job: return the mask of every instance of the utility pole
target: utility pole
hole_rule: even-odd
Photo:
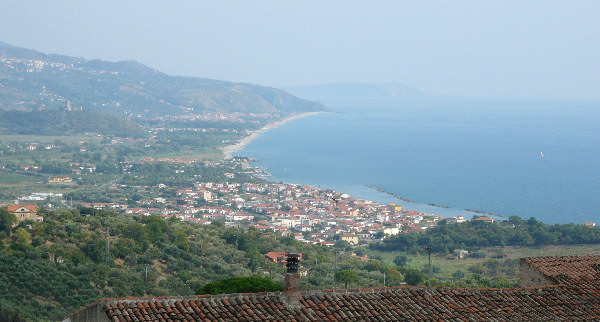
[[[338,288],[337,287],[337,275],[336,277],[337,271],[337,250],[334,249],[334,277],[334,289]]]
[[[431,285],[431,274],[432,270],[431,257],[431,246],[427,246],[429,247],[425,247],[425,251],[426,249],[428,253],[428,269],[429,273],[428,286],[429,288]]]
[[[383,272],[384,281],[383,282],[385,288],[386,286],[386,274],[387,273]]]
[[[106,236],[106,241],[107,245],[106,246],[106,250],[107,254],[106,255],[106,259],[107,265],[109,265],[110,253],[109,244],[109,240],[110,236],[109,227],[107,227]]]

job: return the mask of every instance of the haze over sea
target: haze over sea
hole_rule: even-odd
[[[447,216],[462,214],[468,217],[474,214],[463,209],[474,209],[508,217],[514,214],[524,218],[534,217],[547,223],[565,223],[600,222],[600,103],[596,101],[577,101],[424,99],[386,105],[353,107],[329,105],[333,112],[295,120],[261,135],[236,155],[256,157],[272,175],[271,180],[320,186],[383,203],[400,203],[406,208]],[[408,203],[366,187],[367,183],[416,202]],[[433,207],[426,204],[444,205],[450,209]]]

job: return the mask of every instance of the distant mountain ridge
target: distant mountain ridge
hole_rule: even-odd
[[[61,55],[49,55],[33,50],[16,47],[0,42],[0,110],[32,110],[64,108],[69,100],[71,106],[103,112],[151,117],[186,113],[192,111],[196,113],[208,112],[277,113],[286,113],[327,110],[324,105],[298,98],[282,90],[256,85],[214,80],[201,78],[170,76],[135,61],[109,62],[100,60],[89,60]]]
[[[417,99],[424,97],[424,93],[417,89],[397,83],[385,83],[381,84],[367,83],[332,83],[328,84],[309,86],[299,86],[286,88],[290,93],[306,99],[318,101],[327,104],[325,105],[348,104],[355,105],[392,102],[400,100]]]

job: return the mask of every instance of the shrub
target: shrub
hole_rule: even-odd
[[[200,288],[196,292],[197,295],[206,294],[213,294],[246,293],[266,292],[279,291],[283,291],[283,286],[275,283],[270,279],[257,276],[249,276],[247,277],[238,277],[225,279],[207,284]]]

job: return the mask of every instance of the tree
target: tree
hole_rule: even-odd
[[[175,235],[175,237],[174,244],[181,249],[187,251],[190,249],[189,243],[188,241],[188,237],[186,233],[182,231],[176,231],[174,235]]]
[[[457,280],[464,278],[465,274],[460,270],[458,270],[452,274],[452,277]]]
[[[435,265],[432,265],[431,268],[431,272],[434,273],[439,273],[440,271],[440,267]],[[424,264],[422,270],[421,270],[424,274],[428,274],[429,272],[429,264]]]
[[[241,277],[236,277],[209,283],[195,291],[197,295],[206,294],[219,294],[242,293],[251,293],[264,292],[283,291],[283,286],[272,281],[272,280],[254,275],[255,276]]]
[[[520,225],[524,222],[523,221],[520,217],[516,216],[510,216],[509,219],[509,223],[510,223],[516,226]]]
[[[141,224],[135,223],[130,223],[124,228],[123,232],[123,236],[131,239],[139,243],[145,244],[149,242],[149,238],[144,228]]]
[[[15,249],[23,251],[33,248],[30,244],[31,234],[25,229],[22,227],[18,227],[20,228],[17,228],[14,236],[15,240],[13,245],[14,249]]]
[[[34,222],[32,226],[32,235],[35,236],[42,236],[45,234],[46,228],[46,223],[42,222]]]
[[[425,275],[420,271],[416,269],[407,269],[405,272],[405,282],[410,285],[417,285],[421,284],[424,280],[425,279]]]
[[[17,219],[15,215],[8,212],[7,208],[0,208],[0,231],[4,231],[7,235],[9,235],[14,223],[16,223]]]
[[[356,255],[360,256],[364,256],[366,254],[367,250],[365,247],[357,247],[354,251]]]
[[[348,241],[342,240],[341,239],[335,242],[337,243],[334,244],[334,248],[340,250],[344,250],[346,251],[351,249],[352,247],[352,246]]]
[[[265,257],[261,255],[258,251],[255,251],[247,255],[251,258],[250,259],[248,265],[249,268],[251,269],[252,273],[256,273],[260,267],[263,267],[266,262]]]
[[[26,245],[29,244],[29,241],[32,235],[23,228],[21,227],[16,229],[16,238],[18,243],[22,245]]]
[[[399,271],[394,268],[385,268],[384,272],[386,276],[386,286],[393,286],[400,285],[402,281],[402,276]]]
[[[168,226],[166,221],[161,217],[154,215],[145,218],[146,224],[144,230],[149,237],[155,243],[159,238],[163,236],[164,232],[166,232]]]
[[[355,283],[359,281],[359,277],[357,273],[353,271],[349,270],[340,270],[336,275],[336,279],[340,282],[341,282],[345,283],[345,287],[347,290],[349,282],[350,283]]]
[[[403,255],[399,255],[395,257],[393,261],[395,265],[400,266],[406,266],[406,264],[408,260],[407,256]]]
[[[32,246],[37,247],[41,245],[45,242],[44,238],[40,236],[34,236],[32,240]]]

